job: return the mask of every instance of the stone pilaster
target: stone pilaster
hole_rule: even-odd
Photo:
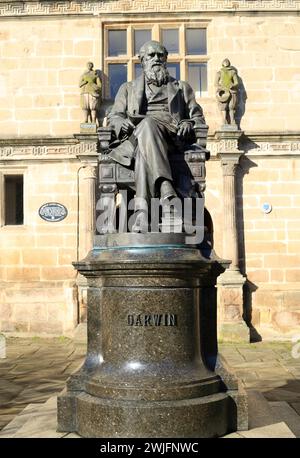
[[[79,241],[78,254],[80,258],[84,258],[93,247],[93,239],[95,234],[96,216],[95,212],[96,206],[96,185],[98,165],[97,138],[95,135],[89,135],[75,135],[81,144],[86,146],[86,152],[83,146],[81,154],[77,155],[82,164],[78,172],[79,195],[80,199],[79,212]],[[78,318],[80,323],[86,322],[87,312],[87,285],[86,278],[79,274],[76,281],[78,288]],[[94,142],[94,148],[88,147]]]
[[[231,260],[231,266],[218,279],[218,302],[219,306],[218,317],[218,333],[220,339],[228,341],[249,341],[249,331],[243,319],[243,286],[246,279],[241,273],[239,267],[238,236],[238,224],[236,210],[236,172],[239,165],[240,156],[244,153],[238,149],[238,141],[243,132],[236,130],[225,130],[216,133],[219,140],[219,154],[223,175],[223,251],[222,256],[226,259]]]
[[[92,249],[93,245],[93,240],[95,232],[95,222],[96,214],[95,216],[96,200],[96,189],[97,169],[97,165],[86,165],[83,170],[84,194],[85,208],[84,229],[85,237],[84,250],[86,254]]]

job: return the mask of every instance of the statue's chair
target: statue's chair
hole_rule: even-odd
[[[134,170],[118,163],[108,156],[111,149],[111,144],[113,140],[113,130],[110,126],[98,128],[99,154],[99,200],[100,204],[98,208],[106,209],[107,215],[107,219],[97,228],[100,233],[112,232],[112,227],[108,227],[109,221],[113,221],[115,209],[115,200],[116,196],[120,190],[125,189],[130,190],[133,198],[135,187],[135,183]],[[210,153],[206,149],[208,126],[206,125],[194,127],[194,142],[187,144],[184,152],[170,155],[170,162],[175,188],[187,193],[192,197],[202,197],[205,189],[205,161],[209,159]]]

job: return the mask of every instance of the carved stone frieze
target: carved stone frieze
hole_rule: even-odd
[[[72,156],[76,157],[81,154],[88,154],[97,153],[97,142],[85,142],[81,143],[67,145],[58,145],[36,146],[8,146],[0,147],[0,159],[9,159],[22,158],[27,159],[34,158],[39,159],[51,157],[56,156]]]
[[[296,153],[300,153],[300,142],[290,141],[281,142],[257,141],[253,142],[250,138],[250,149],[246,140],[245,142],[242,141],[238,149],[237,140],[208,141],[207,148],[210,152],[212,157],[218,156],[221,152],[234,153],[239,151],[241,152],[245,151],[249,155],[263,155],[276,156],[284,154],[287,155],[293,155]]]
[[[83,1],[78,0],[74,1],[9,1],[0,3],[0,17],[56,15],[81,14],[99,15],[104,13],[157,12],[177,12],[179,11],[199,12],[227,11],[225,12],[248,11],[298,11],[300,8],[300,0],[150,0],[117,0],[95,1]]]

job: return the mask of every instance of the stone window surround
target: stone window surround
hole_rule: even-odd
[[[139,19],[135,16],[134,20],[128,16],[127,18],[121,18],[111,15],[111,19],[105,18],[102,23],[101,57],[102,56],[101,68],[104,70],[104,75],[108,75],[108,66],[113,63],[120,64],[127,63],[127,80],[130,81],[135,78],[134,69],[135,64],[139,63],[139,59],[134,53],[134,30],[139,29],[152,29],[152,39],[160,42],[162,29],[175,28],[179,29],[179,54],[169,54],[168,58],[168,62],[180,62],[180,79],[187,82],[188,67],[188,63],[209,63],[209,42],[207,42],[207,55],[194,55],[186,56],[185,51],[186,46],[185,39],[185,28],[199,28],[206,29],[211,21],[207,20],[193,18],[191,22],[185,17],[155,17],[155,20],[144,17]],[[112,57],[108,56],[108,34],[109,30],[122,30],[127,29],[127,55]],[[104,82],[104,98],[107,98],[109,93],[109,80],[107,77]],[[200,97],[207,97],[209,92],[204,92]]]
[[[11,165],[8,167],[4,166],[4,167],[0,166],[0,231],[5,230],[15,230],[19,227],[22,231],[27,224],[27,218],[28,212],[26,211],[28,206],[27,203],[28,196],[27,183],[28,178],[27,175],[27,166],[21,167],[18,165],[15,166]],[[5,191],[4,193],[5,176],[9,175],[23,175],[23,196],[24,216],[23,225],[5,225]]]

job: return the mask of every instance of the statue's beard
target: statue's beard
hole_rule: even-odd
[[[158,86],[162,86],[163,84],[167,84],[169,77],[169,73],[165,65],[161,64],[146,64],[144,67],[144,71],[146,79],[148,83],[152,83]]]

